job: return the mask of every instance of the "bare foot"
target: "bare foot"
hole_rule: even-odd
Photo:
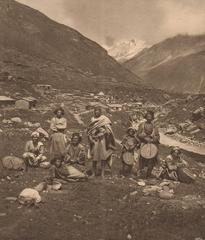
[[[87,178],[92,179],[96,177],[96,174],[94,173]]]
[[[101,174],[101,179],[105,179],[105,175],[103,174]]]

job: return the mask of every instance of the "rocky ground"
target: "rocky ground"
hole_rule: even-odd
[[[116,157],[114,163],[112,179],[108,176],[105,180],[99,178],[77,183],[69,183],[63,185],[62,190],[46,192],[42,192],[43,201],[40,205],[27,207],[21,205],[17,202],[7,197],[17,197],[22,190],[27,187],[33,187],[43,180],[48,173],[47,170],[37,169],[30,169],[25,173],[1,170],[0,174],[0,239],[5,240],[43,240],[48,238],[53,240],[72,239],[98,240],[135,239],[157,239],[162,240],[166,239],[175,240],[187,239],[200,240],[205,239],[205,233],[204,229],[205,197],[204,191],[205,183],[203,178],[198,177],[194,184],[182,184],[168,183],[169,189],[173,195],[171,199],[167,200],[159,198],[159,191],[163,190],[162,181],[151,181],[145,182],[144,186],[140,186],[138,179],[121,178],[119,174],[121,166],[120,159]],[[11,152],[17,156],[21,156],[25,142],[34,126],[25,126],[25,122],[40,123],[46,130],[49,126],[47,120],[52,117],[52,107],[45,111],[19,112],[9,111],[4,113],[4,118],[12,120],[13,117],[20,117],[23,122],[13,123],[1,123],[1,157],[7,155]],[[203,161],[203,157],[196,154],[184,152],[184,157],[189,163],[191,169],[199,176],[204,167]],[[119,120],[119,113],[111,115],[113,122],[121,121],[120,128],[117,124],[113,124],[115,135],[119,138],[123,135],[126,128],[123,124],[127,118],[125,117]],[[72,115],[67,110],[68,126],[69,129],[83,129]],[[168,154],[168,148],[161,146],[160,154],[162,158]],[[119,148],[116,154],[119,155]]]
[[[143,187],[138,186],[136,183],[127,179],[121,179],[115,178],[102,181],[98,179],[82,183],[77,183],[64,185],[61,191],[55,192],[43,193],[44,201],[37,207],[22,207],[18,203],[7,200],[6,197],[16,196],[23,188],[30,186],[35,186],[37,182],[41,180],[45,173],[38,170],[33,170],[22,176],[15,177],[10,174],[11,179],[1,180],[1,188],[0,192],[1,196],[1,224],[0,233],[1,239],[7,240],[8,239],[16,240],[23,239],[56,239],[83,239],[87,240],[94,239],[164,239],[204,239],[205,235],[204,228],[204,216],[205,198],[203,190],[204,188],[204,183],[200,181],[192,185],[187,185],[181,184],[174,190],[175,194],[174,198],[170,200],[161,200],[156,193],[147,195],[142,192]]]
[[[203,95],[198,95],[194,96],[185,96],[177,99],[173,99],[163,104],[163,110],[164,112],[159,119],[161,123],[161,127],[164,127],[168,134],[172,134],[179,133],[183,136],[187,137],[189,140],[193,140],[201,142],[205,142],[204,133],[205,135],[205,104],[204,106],[205,96]]]

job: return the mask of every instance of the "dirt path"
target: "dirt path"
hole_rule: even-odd
[[[169,146],[175,146],[179,147],[184,150],[190,152],[197,153],[195,154],[205,155],[205,146],[203,145],[204,146],[200,146],[192,145],[187,143],[183,143],[174,139],[171,137],[167,136],[163,133],[161,131],[160,135],[161,139],[161,143],[164,145]]]

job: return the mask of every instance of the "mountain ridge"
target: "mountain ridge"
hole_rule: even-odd
[[[0,56],[1,58],[0,62],[1,72],[7,72],[15,76],[19,75],[31,82],[51,83],[57,87],[61,86],[63,87],[75,85],[81,87],[81,82],[87,86],[87,83],[105,81],[108,85],[110,82],[121,83],[125,82],[136,85],[140,82],[140,79],[128,70],[122,67],[118,62],[108,55],[106,50],[102,48],[99,44],[85,37],[74,29],[62,24],[58,23],[36,10],[13,0],[2,0],[0,3],[0,26],[1,30],[0,35]],[[18,63],[18,67],[15,65]]]
[[[202,66],[205,64],[205,60],[202,56],[205,49],[205,35],[195,35],[191,36],[187,35],[178,35],[176,36],[165,40],[152,46],[152,47],[143,50],[134,57],[123,64],[127,68],[139,76],[144,79],[144,83],[160,89],[165,90],[184,93],[191,93],[195,94],[200,93],[205,93],[205,88],[204,84],[201,84],[201,88],[199,90],[198,86],[201,82],[201,78],[205,77],[205,73]],[[178,83],[178,82],[180,82],[180,89]],[[191,70],[195,69],[195,71]]]

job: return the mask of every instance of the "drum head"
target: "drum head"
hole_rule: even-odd
[[[124,154],[123,152],[122,158],[124,163],[126,163],[128,165],[133,165],[134,163],[134,159],[135,161],[134,157],[134,153],[130,152],[125,152]]]
[[[152,144],[146,144],[142,146],[140,152],[140,154],[143,158],[148,159],[152,159],[156,157],[158,153],[158,149],[156,145]]]

